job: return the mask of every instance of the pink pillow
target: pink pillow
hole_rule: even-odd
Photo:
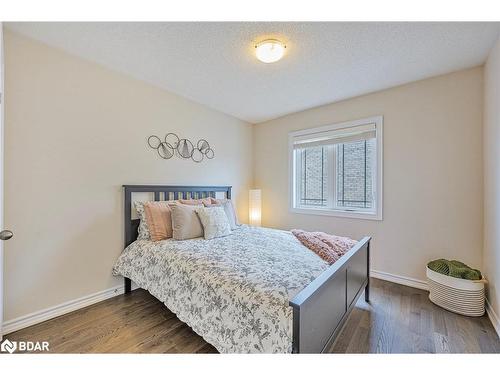
[[[209,205],[212,203],[212,199],[214,198],[208,197],[207,198],[199,199],[180,199],[179,202],[186,205]]]
[[[145,217],[152,241],[158,241],[170,238],[172,238],[173,232],[172,225],[171,208],[172,202],[162,201],[153,201],[144,203],[144,209]]]

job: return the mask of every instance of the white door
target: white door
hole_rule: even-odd
[[[3,307],[3,241],[10,239],[12,236],[12,232],[3,229],[3,138],[4,98],[4,61],[3,38],[3,31],[2,24],[0,21],[0,102],[1,100],[0,107],[0,342],[2,338]]]
[[[1,100],[0,107],[0,232],[3,228],[3,128],[4,90],[3,80],[4,74],[3,28],[1,21],[0,23],[0,102]],[[3,241],[0,239],[0,342],[2,339],[3,308]]]

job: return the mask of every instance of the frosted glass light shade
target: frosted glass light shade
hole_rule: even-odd
[[[261,189],[253,189],[249,191],[249,224],[252,226],[261,226]]]
[[[272,63],[280,60],[284,55],[286,47],[284,43],[274,39],[268,39],[259,43],[255,46],[256,50],[256,56],[259,61],[266,63]]]

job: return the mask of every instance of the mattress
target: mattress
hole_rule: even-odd
[[[184,322],[222,353],[289,353],[292,349],[292,309],[288,306],[291,299],[328,267],[327,263],[314,253],[305,247],[288,231],[254,227],[243,225],[229,236],[207,240],[201,238],[181,241],[169,240],[156,242],[137,240],[125,249],[113,267],[113,274],[127,277],[161,301]]]

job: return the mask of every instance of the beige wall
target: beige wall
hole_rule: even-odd
[[[425,80],[290,115],[257,125],[254,131],[254,186],[262,189],[263,209],[263,225],[287,229],[294,227],[322,231],[359,238],[365,235],[373,236],[372,266],[374,270],[424,280],[426,261],[440,257],[458,259],[479,268],[482,264],[483,200],[482,163],[482,67],[472,69]],[[376,115],[384,115],[384,208],[384,221],[350,219],[289,213],[288,206],[288,167],[287,134],[291,131],[362,118]]]
[[[489,281],[488,288],[488,299],[497,316],[500,317],[500,166],[500,59],[500,40],[498,40],[489,57],[485,66],[484,80],[484,194],[484,273]]]
[[[5,321],[121,284],[121,279],[110,276],[111,267],[122,248],[123,236],[121,184],[233,184],[241,221],[247,218],[247,188],[254,186],[263,189],[263,225],[288,229],[294,227],[324,231],[356,237],[373,236],[373,269],[423,280],[425,263],[436,257],[458,258],[479,268],[482,264],[483,213],[482,114],[482,68],[476,68],[418,82],[298,113],[257,125],[253,128],[248,124],[115,72],[6,31],[5,204],[5,227],[15,230],[15,238],[6,243],[5,266]],[[366,117],[384,115],[384,221],[373,221],[295,214],[288,212],[288,167],[287,136],[290,131]],[[145,144],[150,134],[162,134],[172,130],[188,138],[206,137],[216,150],[216,159],[201,164],[175,159],[162,161]],[[499,156],[497,144],[485,150],[486,176],[486,207],[491,199],[497,209],[485,212],[486,244],[484,268],[488,276],[499,272],[498,253],[500,238],[497,230],[500,207],[493,192],[499,189],[500,174],[492,166]],[[498,102],[498,45],[486,68],[486,100]],[[491,135],[499,139],[498,113],[486,104],[486,112],[485,147]],[[492,299],[498,308],[498,291],[491,289]]]
[[[247,221],[247,191],[251,181],[252,149],[252,132],[251,125],[164,91],[7,31],[5,37],[6,72],[5,155],[5,226],[15,231],[15,237],[5,245],[5,321],[121,284],[123,280],[111,276],[111,268],[123,245],[123,222],[122,184],[233,184],[241,221]],[[145,143],[150,134],[164,135],[169,130],[189,139],[207,138],[217,154],[214,159],[200,164],[176,159],[162,160]]]

